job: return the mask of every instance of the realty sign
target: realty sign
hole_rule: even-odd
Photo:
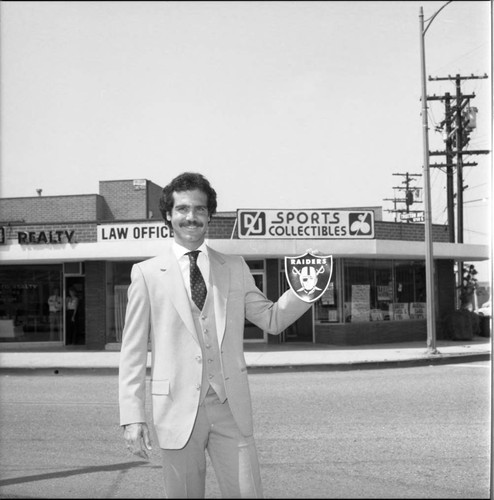
[[[374,213],[370,210],[275,210],[255,210],[239,209],[237,213],[238,233],[240,239],[374,239]]]

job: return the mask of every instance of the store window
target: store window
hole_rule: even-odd
[[[390,319],[390,304],[393,300],[392,293],[392,262],[388,260],[365,260],[345,260],[344,267],[344,314],[345,322],[381,321]]]
[[[323,294],[320,300],[316,301],[314,307],[314,317],[316,322],[321,323],[334,323],[341,322],[341,311],[339,305],[339,297],[337,292],[339,288],[338,284],[339,282],[338,275],[340,264],[340,259],[333,259],[333,266],[331,279],[327,289]]]
[[[61,341],[63,337],[62,267],[58,265],[31,265],[27,266],[0,266],[0,342],[24,342]]]
[[[344,322],[359,322],[414,319],[425,319],[425,268],[423,262],[409,261],[373,260],[344,260]]]
[[[394,297],[396,302],[392,305],[393,319],[397,320],[408,319],[426,319],[426,290],[425,263],[420,261],[395,261]]]

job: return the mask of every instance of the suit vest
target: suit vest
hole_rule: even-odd
[[[191,310],[196,332],[200,345],[202,353],[202,359],[196,360],[202,363],[202,377],[200,403],[202,403],[210,386],[216,393],[222,403],[226,400],[226,392],[224,378],[222,370],[214,307],[213,293],[210,291],[207,295],[205,303],[202,312],[190,299]]]

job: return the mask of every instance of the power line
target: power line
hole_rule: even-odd
[[[475,98],[475,94],[463,94],[461,88],[461,81],[466,80],[477,80],[487,78],[486,74],[482,76],[462,76],[458,74],[454,76],[429,78],[429,81],[454,81],[457,92],[453,96],[448,92],[441,96],[428,96],[426,100],[443,102],[445,107],[445,119],[439,124],[443,132],[444,150],[428,152],[429,156],[445,156],[445,163],[430,164],[431,167],[446,168],[446,179],[449,242],[463,243],[463,192],[465,188],[463,173],[463,168],[469,166],[476,166],[477,162],[467,162],[469,156],[491,153],[487,150],[471,150],[467,149],[470,139],[470,134],[476,127],[476,118],[477,108],[470,106],[471,99]],[[455,196],[456,198],[456,214],[457,230],[455,239]],[[454,174],[456,170],[456,194],[454,188]]]
[[[422,203],[422,187],[412,186],[412,182],[416,181],[415,177],[421,177],[422,174],[412,174],[407,172],[405,173],[393,173],[393,175],[399,176],[403,176],[406,178],[401,182],[406,186],[393,186],[393,190],[404,191],[403,197],[399,198],[395,197],[391,199],[386,197],[384,200],[394,202],[394,209],[386,211],[395,214],[395,222],[401,221],[412,222],[418,222],[423,221],[423,209],[412,209],[409,207],[415,203]],[[405,207],[398,208],[399,204],[405,203]]]

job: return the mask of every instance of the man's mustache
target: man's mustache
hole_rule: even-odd
[[[183,222],[179,224],[181,228],[182,227],[195,227],[202,228],[203,226],[204,225],[200,222]]]

